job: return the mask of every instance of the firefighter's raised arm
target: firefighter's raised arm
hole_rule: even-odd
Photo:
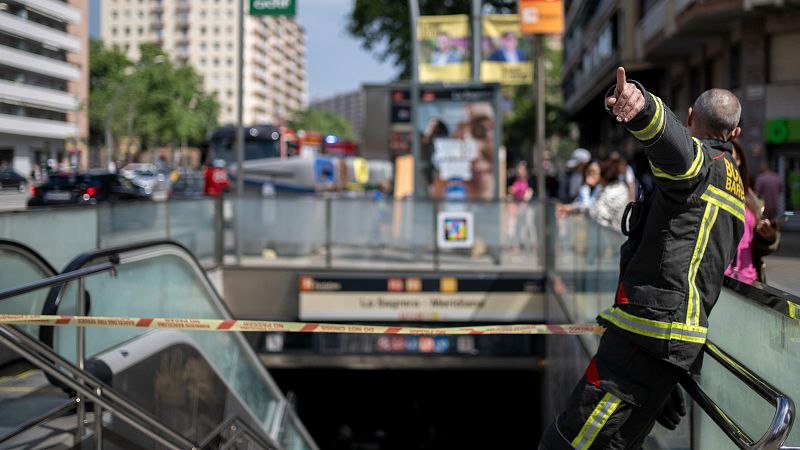
[[[646,91],[639,83],[627,81],[624,68],[618,67],[616,77],[616,85],[606,95],[607,110],[614,116],[617,121],[624,124],[630,133],[646,147],[646,153],[657,181],[663,188],[686,189],[694,185],[703,167],[703,153],[699,141],[693,139],[689,131],[663,103],[661,99]]]

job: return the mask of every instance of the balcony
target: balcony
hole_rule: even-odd
[[[79,109],[79,100],[74,96],[65,92],[12,82],[4,80],[0,80],[0,99],[32,106],[56,110],[63,112],[70,112]]]
[[[56,139],[64,139],[78,135],[78,128],[76,124],[65,122],[30,118],[19,116],[0,114],[0,133],[4,133],[37,137]]]
[[[741,0],[659,0],[646,14],[636,27],[635,36],[637,59],[655,59],[663,57],[684,56],[693,48],[703,43],[709,35],[718,35],[719,31],[728,27],[730,23],[744,17],[747,13]]]
[[[51,0],[15,0],[19,3],[23,4],[32,9],[43,14],[64,22],[75,24],[80,24],[82,21],[81,10],[63,1]]]
[[[79,79],[81,75],[79,68],[71,64],[22,51],[6,46],[0,46],[0,60],[6,65],[19,69],[50,76],[64,80],[73,81]]]
[[[66,33],[29,21],[7,13],[0,13],[0,29],[8,33],[24,38],[40,42],[55,48],[78,53],[81,49],[81,44],[79,39]]]

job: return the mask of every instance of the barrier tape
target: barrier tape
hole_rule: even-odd
[[[120,328],[165,329],[175,329],[205,331],[276,332],[373,334],[424,335],[514,335],[565,335],[602,334],[603,328],[595,324],[526,324],[436,328],[380,326],[294,322],[208,319],[141,318],[47,315],[0,315],[0,324]]]

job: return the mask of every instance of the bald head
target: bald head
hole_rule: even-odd
[[[702,93],[694,103],[691,113],[691,126],[693,131],[723,138],[727,140],[736,137],[731,135],[737,130],[741,115],[741,106],[736,96],[728,90],[722,89],[711,89]]]

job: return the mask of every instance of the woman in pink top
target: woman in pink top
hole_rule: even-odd
[[[750,284],[757,280],[765,283],[762,257],[777,249],[779,235],[775,226],[767,219],[762,219],[764,207],[763,201],[751,189],[750,176],[746,159],[741,147],[737,142],[733,142],[733,155],[739,169],[744,188],[747,193],[745,204],[745,227],[743,235],[738,245],[734,260],[726,270],[724,274]]]

